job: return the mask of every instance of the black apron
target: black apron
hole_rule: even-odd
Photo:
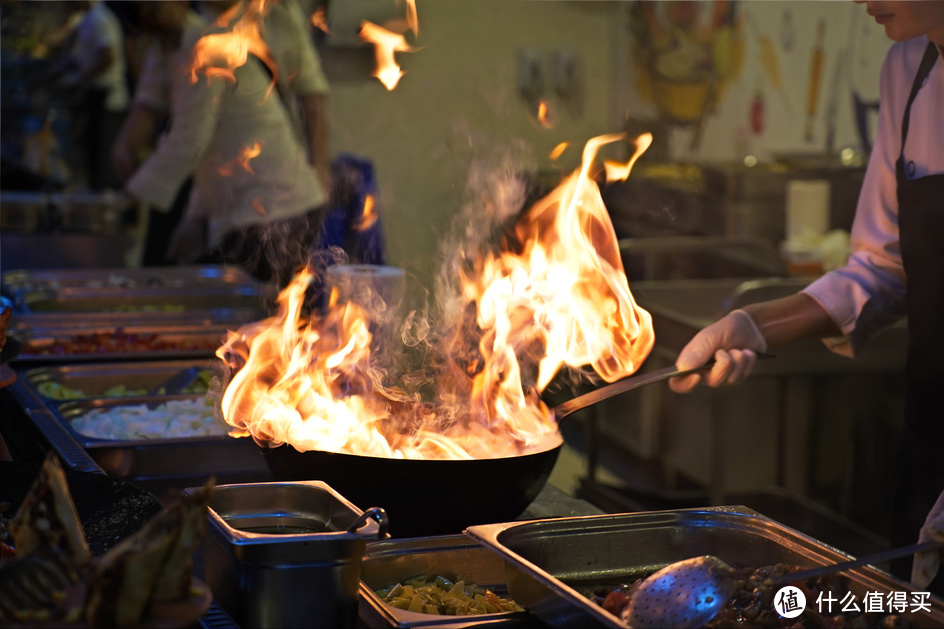
[[[900,248],[906,277],[906,297],[908,332],[907,381],[904,428],[894,491],[891,541],[894,546],[903,546],[917,542],[919,530],[937,497],[944,489],[944,173],[914,178],[914,163],[906,160],[904,148],[909,128],[911,105],[938,59],[938,49],[930,42],[915,78],[902,122],[902,151],[896,163],[897,198],[899,207]],[[910,578],[911,562],[909,558],[892,564],[892,572],[906,580]],[[931,589],[941,593],[944,575],[939,575]],[[944,124],[943,110],[938,124]]]

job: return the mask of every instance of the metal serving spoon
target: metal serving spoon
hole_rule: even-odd
[[[655,627],[676,627],[683,628],[700,627],[712,619],[728,602],[738,586],[739,577],[734,569],[717,557],[706,555],[673,563],[646,578],[630,595],[629,602],[622,614],[622,620],[635,629]],[[771,577],[764,581],[766,586],[780,586],[854,568],[944,547],[944,542],[929,541],[866,556],[861,558]]]

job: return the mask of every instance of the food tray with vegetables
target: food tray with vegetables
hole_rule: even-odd
[[[181,266],[122,268],[47,269],[40,270],[24,269],[4,272],[1,283],[5,294],[12,294],[18,291],[54,290],[65,288],[105,289],[116,291],[144,288],[177,288],[191,286],[214,286],[251,285],[259,282],[239,267],[213,265]]]
[[[705,555],[716,556],[725,562],[754,570],[783,564],[803,568],[840,562],[850,556],[743,506],[716,507],[567,518],[470,526],[465,533],[506,560],[509,593],[519,603],[552,627],[626,627],[619,615],[606,607],[601,592],[616,590],[671,563]],[[866,594],[877,593],[885,601],[890,594],[899,593],[911,602],[916,588],[868,565],[842,574],[841,583],[863,609]],[[895,618],[881,619],[890,626],[944,627],[944,601],[930,595],[926,610],[909,607]],[[857,618],[828,618],[816,625],[817,606],[815,594],[803,613],[813,626],[859,626]],[[843,615],[834,603],[831,616]]]
[[[267,310],[274,300],[275,290],[267,285],[255,284],[170,287],[147,287],[123,289],[118,291],[104,288],[86,288],[82,287],[20,291],[13,295],[12,300],[18,312],[27,313],[52,312],[124,312],[178,314],[193,310],[210,310],[223,307],[245,309]]]
[[[192,381],[173,393],[189,394],[206,394],[213,376],[223,367],[217,358],[194,360],[157,361],[134,363],[88,363],[34,368],[23,371],[21,375],[43,398],[58,403],[76,399],[144,396],[150,394],[163,395],[167,393],[161,386],[182,372],[195,368],[199,368]]]
[[[194,363],[185,361],[165,364],[159,362],[69,366],[62,369],[38,369],[23,371],[10,390],[31,421],[70,466],[81,469],[97,468],[116,478],[132,481],[158,494],[170,487],[180,488],[202,483],[208,475],[216,475],[219,482],[247,482],[271,480],[271,475],[253,439],[228,437],[228,427],[220,418],[218,405],[204,394],[158,395],[152,389]],[[101,394],[118,385],[135,389],[152,387],[146,395],[106,397]],[[99,396],[60,400],[40,394],[38,387],[51,381],[58,384],[46,392],[65,396],[93,392]],[[191,385],[201,388],[199,374]]]
[[[535,619],[508,597],[503,560],[467,537],[459,535],[429,537],[388,540],[369,543],[362,563],[360,591],[360,617],[368,627],[423,627],[506,626],[515,627],[540,626]]]

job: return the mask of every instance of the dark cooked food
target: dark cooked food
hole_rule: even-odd
[[[12,311],[9,306],[0,307],[0,349],[1,351],[6,342],[6,334],[12,315]]]
[[[79,566],[83,566],[89,563],[91,555],[75,506],[72,500],[65,474],[57,457],[51,451],[46,457],[38,475],[9,525],[9,531],[18,557],[24,557],[60,549],[67,552]]]
[[[793,619],[781,618],[774,606],[774,596],[781,586],[770,585],[765,581],[771,577],[801,570],[799,566],[780,564],[755,568],[732,564],[739,580],[739,586],[728,603],[714,618],[703,626],[709,629],[735,628],[742,629],[792,628],[801,629],[824,628],[866,629],[873,628],[905,628],[913,626],[905,617],[894,614],[857,611],[842,612],[839,603],[849,594],[848,579],[841,575],[833,574],[790,584],[801,589],[806,597],[807,604],[804,613]],[[647,574],[630,583],[614,586],[597,587],[591,594],[591,600],[616,616],[620,618],[634,590]],[[830,596],[834,601],[831,613],[820,613],[817,609],[817,602],[822,592],[823,600]],[[857,607],[863,610],[861,598]]]
[[[103,332],[83,333],[55,338],[50,342],[43,340],[28,340],[24,344],[22,353],[36,355],[61,355],[150,352],[215,350],[220,344],[219,339],[199,338],[183,342],[170,341],[157,334],[140,334],[127,332],[119,328],[111,332]]]
[[[140,529],[111,548],[100,557],[91,557],[64,474],[56,456],[50,452],[29,492],[9,525],[13,545],[11,557],[5,550],[0,569],[0,624],[40,623],[44,626],[57,626],[84,621],[88,627],[133,627],[145,620],[154,605],[186,601],[192,597],[192,554],[204,536],[207,507],[215,480],[210,479],[202,490],[183,496],[178,503],[159,513]]]
[[[427,614],[460,616],[522,611],[524,610],[512,600],[500,597],[489,589],[458,579],[453,580],[440,575],[427,575],[423,574],[374,592],[384,602],[400,609]]]

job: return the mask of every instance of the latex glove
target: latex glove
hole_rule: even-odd
[[[934,579],[940,566],[942,551],[939,549],[916,554],[914,559],[911,577],[911,581],[917,588],[926,588]],[[932,541],[944,541],[944,493],[943,491],[929,513],[924,524],[919,533],[919,542]]]
[[[697,367],[704,364],[714,357],[717,362],[704,377],[705,383],[709,386],[714,387],[741,382],[750,374],[757,360],[756,352],[764,352],[767,348],[766,341],[756,324],[747,312],[739,309],[731,312],[721,319],[701,330],[683,349],[675,365],[680,369],[687,369]],[[703,379],[702,374],[696,373],[670,379],[671,390],[682,393],[692,390]]]

